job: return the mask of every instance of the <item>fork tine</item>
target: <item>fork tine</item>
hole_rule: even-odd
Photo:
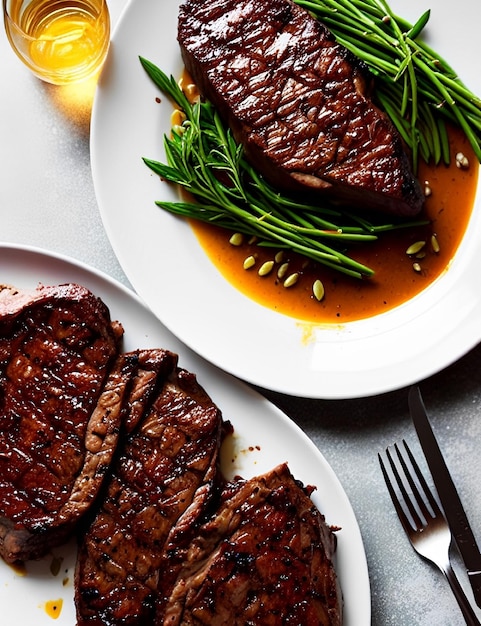
[[[422,528],[425,524],[426,517],[422,499],[416,484],[413,480],[412,475],[409,470],[400,450],[397,444],[394,444],[394,448],[397,456],[398,461],[403,472],[404,476],[412,491],[412,496],[407,490],[406,483],[402,478],[397,468],[392,460],[391,461],[396,477],[397,482],[406,506],[408,509],[416,528]],[[419,510],[423,517],[422,519],[419,515]],[[418,505],[417,509],[414,503]]]
[[[415,472],[420,485],[423,491],[424,498],[427,499],[431,508],[433,516],[438,516],[436,515],[442,514],[440,507],[437,502],[417,462],[406,441],[403,439],[403,444],[409,458],[411,464]]]
[[[405,531],[408,535],[412,532],[421,521],[414,508],[412,512],[413,518],[411,523],[397,495],[390,477],[381,455],[378,453],[378,457],[382,473],[397,515]],[[405,491],[399,474],[389,451],[387,448],[385,452],[390,465],[392,473],[400,490]],[[410,502],[409,499],[406,501]]]
[[[402,458],[397,443],[394,448],[398,462],[388,447],[385,451],[393,479],[389,477],[389,473],[385,467],[382,467],[383,474],[392,500],[397,513],[404,528],[408,533],[423,527],[424,523],[419,514],[418,510],[413,503],[412,497],[407,491],[403,477],[400,472],[400,468],[404,475],[407,471],[407,467],[401,461]],[[394,487],[393,480],[394,479],[397,489]]]
[[[412,469],[410,469],[397,444],[395,444],[395,449],[405,477],[412,491],[412,496],[410,496],[405,488],[401,490],[411,513],[414,506],[413,499],[424,520],[418,528],[423,527],[429,520],[435,516],[433,508],[430,511],[426,503],[427,498],[431,505],[432,495],[415,459],[406,443],[403,439],[403,443],[415,474],[420,484],[416,483]],[[423,493],[420,492],[419,486],[421,487]]]

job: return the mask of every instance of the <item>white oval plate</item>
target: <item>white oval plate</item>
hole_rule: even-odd
[[[317,486],[312,498],[329,523],[343,528],[338,534],[337,569],[345,601],[345,626],[370,626],[370,592],[367,565],[360,531],[351,506],[339,481],[318,449],[298,427],[271,403],[245,385],[202,359],[178,341],[144,305],[134,293],[106,276],[72,260],[37,249],[0,244],[0,284],[10,284],[23,288],[34,288],[38,283],[53,284],[76,282],[87,287],[109,306],[112,317],[121,321],[125,330],[124,349],[164,347],[179,354],[179,365],[195,373],[198,379],[234,426],[234,446],[223,463],[223,468],[227,476],[238,474],[248,477],[267,471],[279,463],[287,461],[294,475],[305,483]],[[56,548],[54,556],[64,559],[57,577],[50,572],[51,557],[27,565],[27,576],[20,576],[0,559],[0,605],[2,609],[1,625],[6,626],[53,624],[45,609],[45,602],[63,600],[63,606],[56,623],[60,626],[75,626],[73,597],[73,573],[75,562],[75,546]]]
[[[103,221],[115,252],[132,285],[163,323],[180,339],[205,358],[234,375],[262,387],[292,395],[329,399],[367,396],[400,388],[433,374],[463,355],[481,340],[479,270],[481,263],[481,237],[480,194],[465,238],[449,270],[429,288],[402,307],[367,320],[339,325],[309,325],[267,309],[244,296],[223,278],[204,253],[188,224],[154,206],[157,199],[177,199],[174,191],[146,168],[140,157],[164,161],[163,134],[169,132],[170,104],[155,101],[159,94],[137,60],[141,54],[166,72],[179,76],[182,66],[176,38],[177,0],[137,0],[128,5],[113,36],[112,48],[95,97],[91,134],[91,148],[94,183]],[[454,13],[451,0],[438,0],[431,16],[432,45],[448,59],[474,91],[481,94],[481,76],[477,67],[478,0],[459,0]],[[426,0],[392,0],[398,13],[414,21],[428,5]]]

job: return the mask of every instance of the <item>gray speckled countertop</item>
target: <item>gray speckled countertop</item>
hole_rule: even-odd
[[[68,255],[95,267],[128,286],[128,282],[110,246],[99,215],[91,176],[89,154],[89,125],[92,94],[82,102],[71,100],[66,90],[46,85],[32,77],[11,51],[2,27],[0,38],[0,241],[37,246]],[[340,401],[298,399],[260,390],[288,414],[313,440],[337,474],[352,504],[362,532],[369,567],[372,597],[372,623],[376,626],[406,626],[461,625],[463,620],[447,584],[438,571],[415,555],[401,529],[382,479],[376,453],[392,442],[405,438],[416,448],[417,442],[407,409],[407,389],[403,389],[380,396]],[[481,346],[477,346],[459,361],[420,384],[435,429],[477,537],[481,542]],[[110,0],[113,23],[119,16],[126,0]],[[455,561],[464,586],[466,578]]]

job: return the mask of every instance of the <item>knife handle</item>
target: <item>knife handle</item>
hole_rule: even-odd
[[[474,596],[477,606],[481,608],[481,571],[471,571],[467,571],[468,576],[473,592]]]

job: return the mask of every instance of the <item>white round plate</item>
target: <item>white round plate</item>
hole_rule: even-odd
[[[36,249],[0,244],[0,284],[10,284],[20,288],[34,288],[39,282],[46,284],[78,283],[87,287],[109,306],[112,318],[120,320],[125,330],[124,349],[164,347],[179,354],[179,365],[195,373],[199,381],[222,410],[224,417],[232,422],[235,431],[233,447],[222,466],[227,476],[238,474],[248,477],[267,471],[279,463],[287,461],[293,474],[305,483],[317,486],[312,498],[329,523],[343,528],[338,534],[337,569],[345,601],[345,626],[370,626],[370,592],[367,565],[361,536],[353,511],[340,483],[321,453],[306,435],[276,407],[244,384],[205,361],[179,342],[144,305],[134,293],[106,276],[74,261]],[[75,562],[75,547],[71,545],[56,549],[53,556],[64,559],[57,577],[50,572],[52,557],[27,565],[27,573],[24,577],[0,560],[0,605],[2,609],[1,626],[14,626],[32,624],[39,626],[53,623],[45,610],[45,602],[63,600],[63,606],[56,623],[60,626],[75,626],[75,614],[73,600],[73,570]]]
[[[115,252],[132,285],[162,322],[187,345],[216,365],[241,378],[265,388],[298,396],[331,399],[367,396],[400,388],[433,374],[459,358],[481,340],[479,270],[481,263],[481,222],[479,193],[467,235],[449,269],[437,282],[409,302],[393,311],[361,321],[339,325],[307,324],[267,309],[243,295],[224,279],[206,256],[188,224],[156,207],[155,200],[177,200],[176,192],[149,171],[140,158],[145,157],[164,162],[163,135],[169,132],[171,107],[167,100],[155,101],[161,95],[142,69],[137,56],[144,56],[165,71],[179,77],[182,66],[176,36],[176,23],[179,0],[137,0],[128,5],[114,34],[111,51],[95,97],[91,134],[91,148],[94,183],[103,221]],[[481,94],[481,74],[478,67],[478,0],[460,0],[454,9],[450,0],[437,0],[430,20],[431,44],[461,72],[463,80],[476,92]],[[427,0],[392,0],[392,5],[402,16],[415,21],[428,6]]]

